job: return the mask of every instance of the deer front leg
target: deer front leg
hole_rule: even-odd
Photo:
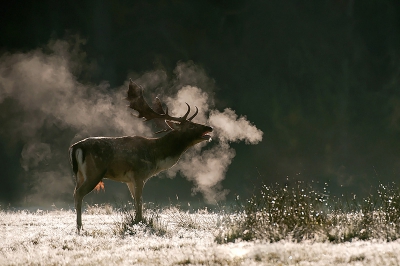
[[[142,221],[143,220],[142,211],[143,213],[142,200],[142,194],[144,183],[145,182],[139,181],[134,182],[136,183],[131,182],[127,183],[128,187],[130,191],[131,195],[135,202],[135,212],[136,210],[135,217],[135,221],[138,222]]]

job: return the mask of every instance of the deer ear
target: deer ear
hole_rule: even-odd
[[[165,121],[168,126],[172,129],[175,130],[179,130],[180,128],[180,123],[178,123],[166,120],[167,121]]]

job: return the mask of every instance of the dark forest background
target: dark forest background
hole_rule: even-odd
[[[97,83],[106,80],[113,86],[120,86],[131,72],[142,73],[156,69],[162,69],[172,76],[177,63],[191,61],[203,68],[219,89],[215,92],[217,109],[229,107],[244,115],[264,132],[263,141],[254,147],[234,143],[237,153],[222,185],[231,191],[228,200],[237,194],[248,195],[256,184],[297,180],[328,182],[333,191],[353,193],[366,193],[379,182],[399,182],[400,164],[400,0],[326,0],[294,1],[271,0],[259,1],[194,1],[164,0],[152,1],[95,0],[87,1],[10,1],[0,10],[0,54],[22,52],[44,46],[51,39],[62,39],[71,34],[78,34],[87,41],[83,48],[93,67],[78,77],[81,82]],[[19,163],[22,145],[0,138],[0,202],[20,201],[29,190],[29,186],[24,186],[23,170]],[[151,179],[145,189],[145,199],[174,197],[178,193],[183,198],[191,199],[189,182],[179,178],[172,179]],[[2,106],[1,121],[6,121],[6,107]]]

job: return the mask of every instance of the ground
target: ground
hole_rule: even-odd
[[[221,228],[222,214],[208,212],[203,210],[190,214],[175,208],[164,209],[156,215],[152,226],[139,224],[126,231],[121,230],[125,214],[109,206],[103,207],[88,207],[83,214],[84,231],[80,235],[76,234],[75,219],[77,214],[72,210],[55,209],[51,211],[39,210],[35,211],[7,210],[0,211],[0,265],[247,265],[400,265],[400,241],[387,242],[379,241],[356,241],[337,244],[326,242],[317,243],[313,242],[295,243],[288,241],[269,243],[265,241],[237,241],[233,243],[217,244],[215,238]]]

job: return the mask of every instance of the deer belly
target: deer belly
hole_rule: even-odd
[[[134,175],[133,171],[119,172],[112,171],[108,171],[105,175],[104,178],[120,182],[132,182]]]

